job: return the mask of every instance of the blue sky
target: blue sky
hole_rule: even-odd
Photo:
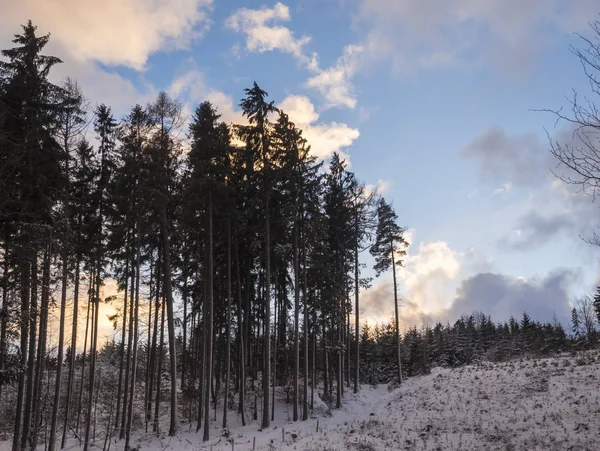
[[[552,135],[566,140],[568,128],[563,123],[555,127],[553,115],[530,110],[562,107],[573,87],[584,93],[589,91],[581,67],[568,46],[581,44],[573,33],[591,34],[587,22],[595,20],[600,9],[592,0],[497,0],[491,3],[475,0],[303,0],[286,2],[186,0],[122,1],[68,0],[55,4],[41,0],[1,0],[0,45],[9,47],[9,35],[30,17],[43,33],[52,32],[50,51],[66,61],[54,74],[57,80],[69,75],[77,79],[92,102],[106,102],[120,116],[134,103],[146,103],[164,89],[190,108],[204,99],[214,101],[226,121],[241,121],[237,105],[244,89],[255,80],[302,126],[316,154],[324,158],[339,150],[348,157],[352,169],[364,183],[378,185],[395,208],[411,242],[401,285],[404,324],[453,319],[478,308],[501,320],[526,310],[543,320],[567,318],[570,300],[593,289],[597,271],[597,251],[580,240],[579,235],[589,236],[596,223],[596,207],[590,200],[557,182],[548,169],[552,166],[545,129]],[[363,314],[374,321],[387,319],[392,313],[390,278],[385,276],[364,293]]]

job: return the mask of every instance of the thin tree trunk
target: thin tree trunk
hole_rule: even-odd
[[[232,293],[231,248],[231,220],[228,216],[227,229],[227,302],[226,325],[226,330],[225,337],[226,341],[225,376],[224,402],[223,407],[223,429],[227,428],[227,416],[230,378],[231,356],[231,315]]]
[[[21,357],[20,361],[22,369],[26,367],[28,360],[28,342],[29,328],[31,320],[30,301],[30,265],[27,261],[22,263],[21,272],[21,316],[20,349]],[[19,377],[19,381],[17,399],[17,405],[12,450],[17,451],[20,447],[21,433],[24,427],[24,420],[23,415],[26,385],[27,380],[25,371],[22,371]]]
[[[209,421],[210,402],[212,375],[212,364],[213,314],[213,223],[212,190],[209,188],[208,197],[208,244],[207,259],[206,298],[206,347],[206,358],[204,363],[206,370],[204,402],[205,402],[204,410],[204,426],[203,441],[209,441],[210,419]]]
[[[323,324],[323,339],[324,365],[323,377],[324,383],[324,391],[323,389],[325,399],[329,399],[330,395],[329,380],[329,353],[327,347],[326,330],[326,326],[327,325]]]
[[[119,428],[121,409],[121,397],[123,386],[123,373],[125,361],[125,342],[127,322],[128,294],[129,270],[129,260],[128,256],[129,244],[129,231],[127,234],[126,246],[125,269],[125,275],[124,273],[125,283],[123,301],[123,314],[120,349],[120,355],[119,374],[116,405],[115,424],[115,428]]]
[[[133,317],[130,319],[134,321],[133,354],[131,384],[126,431],[125,444],[125,450],[129,450],[130,439],[133,415],[134,398],[136,385],[137,365],[138,346],[139,326],[139,296],[140,274],[140,242],[139,233],[140,235],[139,219],[137,223],[136,240],[136,254],[135,271],[135,309]]]
[[[354,393],[358,393],[359,388],[360,366],[360,325],[359,320],[360,320],[359,297],[359,260],[358,237],[358,216],[355,219],[355,232],[354,255],[354,279],[355,301],[355,360],[354,383]]]
[[[293,390],[293,421],[298,421],[299,383],[300,349],[299,338],[300,286],[299,268],[300,268],[299,260],[298,241],[298,224],[295,220],[293,232],[293,247],[294,269],[294,372],[293,381],[294,385]]]
[[[273,349],[273,361],[272,382],[271,405],[271,421],[274,421],[275,399],[275,395],[277,378],[276,370],[277,372],[277,360],[278,338],[278,334],[279,330],[278,325],[278,315],[280,315],[279,307],[279,303],[277,297],[278,294],[277,289],[277,285],[275,288],[276,298],[274,304],[274,316],[273,320],[274,328],[274,335],[273,340],[274,344]],[[275,274],[277,274],[277,269],[275,264]]]
[[[157,382],[155,405],[153,429],[156,433],[158,437],[160,435],[159,422],[159,413],[161,393],[162,379],[163,358],[164,354],[164,333],[165,315],[166,303],[163,296],[161,307],[161,327],[160,348],[158,356]],[[163,282],[163,291],[165,286]]]
[[[69,369],[67,385],[67,395],[65,407],[65,415],[61,443],[61,449],[66,446],[67,430],[70,417],[71,408],[73,393],[73,386],[75,374],[75,366],[77,351],[77,337],[78,315],[78,307],[80,276],[80,264],[81,256],[77,255],[76,261],[73,302],[73,312],[71,342],[71,352],[69,358]]]
[[[181,368],[181,384],[182,390],[185,386],[185,380],[188,357],[187,346],[187,328],[188,314],[187,310],[188,302],[188,257],[187,252],[184,259],[183,278],[184,276],[182,299],[183,297],[183,319],[182,323],[183,329],[182,355]]]
[[[397,361],[397,371],[398,381],[400,385],[404,381],[402,380],[401,357],[400,341],[399,324],[399,311],[397,291],[396,269],[395,264],[395,259],[393,249],[393,244],[391,244],[391,252],[392,266],[393,276],[394,296],[395,318],[395,337],[396,341]]]
[[[347,322],[345,330],[346,332],[346,340],[345,344],[346,354],[345,352],[346,357],[345,374],[347,387],[350,388],[351,386],[350,380],[351,366],[351,328],[350,309],[348,309],[346,313]],[[352,301],[348,297],[348,306],[350,306]]]
[[[152,262],[150,260],[149,304],[149,309],[147,334],[146,357],[146,367],[144,381],[144,405],[145,432],[148,433],[148,422],[147,407],[150,399],[151,377],[150,375],[151,371],[151,345],[152,321],[153,288],[156,289],[154,286],[156,276]]]
[[[313,333],[312,359],[312,363],[311,386],[311,409],[314,409],[314,393],[316,381],[316,364],[317,342],[317,328],[316,315],[316,311],[317,310],[313,309],[313,319],[312,323]]]
[[[8,263],[9,255],[9,236],[7,231],[4,244],[3,281],[2,291],[3,289],[2,301],[2,309],[0,315],[1,319],[0,332],[0,372],[4,370],[4,365],[7,346],[7,335],[8,313],[8,291],[9,267]],[[0,385],[0,397],[1,399],[2,385]]]
[[[166,206],[164,204],[162,214],[162,227],[164,278],[163,284],[166,300],[169,343],[170,371],[171,387],[170,412],[170,421],[169,436],[175,436],[178,430],[177,399],[177,370],[176,357],[175,326],[174,309],[172,291],[172,281],[170,257],[169,235],[166,211]]]
[[[32,421],[32,402],[34,387],[35,368],[37,343],[37,304],[38,276],[37,251],[33,258],[31,274],[31,297],[29,315],[30,326],[29,329],[29,353],[27,367],[27,381],[26,394],[23,418],[23,423],[21,441],[21,447],[24,451],[27,446],[27,442],[30,437],[30,429]]]
[[[241,415],[242,425],[246,426],[245,415],[245,387],[246,383],[245,370],[245,354],[244,327],[243,318],[244,316],[242,306],[242,296],[241,279],[239,257],[238,238],[236,233],[235,242],[236,270],[238,297],[238,332],[240,353],[239,360],[239,371],[240,375],[239,388],[239,404],[238,411]]]
[[[206,339],[207,321],[206,298],[206,282],[204,284],[204,304],[203,308],[204,310],[202,320],[202,334],[199,334],[202,340],[200,357],[199,361],[201,368],[198,387],[198,418],[196,432],[198,432],[201,428],[203,423],[204,401],[204,394],[205,390],[204,386],[204,382],[206,378],[206,368],[205,364],[206,360]],[[206,281],[207,274],[206,262],[204,268],[204,278]],[[206,257],[206,251],[204,253]]]
[[[128,271],[127,277],[131,279],[128,283],[130,291],[129,312],[124,309],[124,315],[125,317],[129,316],[128,334],[127,345],[127,350],[125,366],[125,382],[123,388],[123,406],[120,421],[119,439],[125,439],[127,416],[128,408],[129,404],[128,400],[130,395],[129,386],[130,388],[130,372],[132,348],[133,341],[134,311],[135,281],[135,271],[131,271],[130,275]],[[129,262],[130,254],[128,246],[126,253],[126,258]]]
[[[303,320],[304,332],[304,364],[303,371],[303,389],[304,393],[303,400],[303,413],[302,418],[305,422],[308,418],[308,394],[309,352],[309,340],[308,336],[309,332],[308,309],[307,282],[306,250],[305,243],[304,228],[302,224],[302,239],[303,243],[302,248],[303,278],[302,290],[303,306],[303,310],[304,316]]]
[[[156,285],[154,319],[152,345],[150,360],[150,377],[148,391],[148,400],[146,408],[146,424],[150,421],[152,414],[153,391],[154,385],[154,378],[157,371],[157,353],[158,331],[158,320],[161,307],[160,297],[161,289],[160,251],[158,251],[156,266]],[[153,431],[155,430],[153,425]]]
[[[101,380],[100,375],[101,377],[101,369],[99,369],[98,372],[96,383],[95,391],[94,408],[93,407],[94,412],[93,417],[93,429],[92,440],[95,444],[96,439],[96,435],[97,415],[97,409],[98,399],[100,391]]]
[[[336,355],[337,359],[336,384],[336,407],[341,409],[341,401],[343,386],[343,359],[341,347],[342,342],[342,325],[344,321],[344,318],[342,306],[342,300],[339,300],[338,304],[337,327],[337,344]]]
[[[268,188],[265,187],[266,194],[265,209],[265,292],[264,321],[265,321],[264,330],[263,370],[262,375],[263,398],[262,429],[270,427],[269,401],[270,380],[270,359],[271,355],[270,344],[271,286],[271,282],[270,255],[271,251],[270,246],[270,220],[269,197]]]
[[[77,414],[76,427],[76,433],[79,433],[80,420],[82,408],[83,389],[85,372],[85,364],[87,353],[87,348],[89,327],[90,323],[93,325],[93,309],[92,312],[92,316],[90,319],[90,308],[92,305],[92,290],[93,276],[89,276],[88,293],[88,301],[86,317],[86,325],[84,339],[84,347],[82,355],[82,365],[79,389],[78,402]],[[91,336],[90,341],[91,343]]]
[[[98,315],[100,311],[100,259],[96,262],[97,268],[96,267],[97,274],[95,275],[96,281],[94,291],[94,297],[92,300],[92,305],[94,322],[92,326],[92,335],[91,339],[92,343],[90,347],[90,385],[88,397],[87,413],[85,433],[85,439],[83,445],[83,451],[88,451],[90,448],[90,436],[92,425],[92,409],[94,402],[94,393],[96,381],[96,351],[98,348]]]
[[[86,430],[84,444],[84,451],[88,451],[90,447],[90,441],[91,425],[93,401],[93,397],[95,389],[96,367],[97,342],[98,332],[98,318],[99,314],[100,292],[101,276],[100,278],[101,268],[100,260],[98,257],[96,264],[97,265],[96,272],[97,270],[94,294],[93,305],[94,312],[93,319],[94,317],[91,351],[90,374],[90,382],[88,400],[86,424]]]
[[[63,254],[62,261],[63,268],[62,268],[60,317],[59,332],[58,354],[57,361],[57,370],[56,374],[54,399],[52,412],[49,443],[48,444],[48,451],[54,451],[56,438],[56,430],[58,414],[60,402],[60,396],[62,376],[62,371],[64,356],[64,345],[66,306],[68,275],[68,254],[65,247]]]
[[[133,323],[135,286],[135,271],[132,270],[128,275],[129,281],[127,282],[128,288],[130,292],[129,297],[130,301],[128,307],[128,311],[125,309],[124,316],[129,318],[128,329],[127,335],[128,335],[125,364],[125,380],[123,388],[123,398],[122,411],[120,416],[119,439],[125,439],[127,415],[129,405],[128,401],[130,393],[129,389],[130,385],[130,371],[133,335]],[[129,260],[129,248],[125,259]]]

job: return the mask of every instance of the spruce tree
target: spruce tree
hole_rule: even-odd
[[[403,236],[405,230],[396,223],[397,219],[397,215],[389,204],[382,197],[378,203],[377,209],[378,223],[375,241],[370,250],[376,261],[374,268],[378,276],[391,268],[393,276],[395,321],[395,329],[397,352],[397,374],[398,382],[402,384],[401,354],[400,349],[399,314],[396,271],[398,266],[402,265],[402,258],[405,254],[404,248],[408,245]]]

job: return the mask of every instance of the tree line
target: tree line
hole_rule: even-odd
[[[42,439],[51,451],[75,437],[87,451],[93,444],[108,449],[113,437],[122,439],[128,450],[134,430],[175,435],[184,420],[210,439],[210,424],[218,420],[226,431],[231,416],[269,428],[278,396],[289,402],[291,421],[306,420],[318,399],[339,408],[347,391],[358,391],[361,383],[403,382],[403,378],[426,373],[434,366],[459,366],[483,359],[502,360],[528,355],[543,356],[595,344],[600,297],[575,305],[570,337],[558,322],[542,324],[525,315],[501,324],[478,312],[454,322],[400,332],[397,273],[408,246],[393,206],[356,176],[337,153],[327,162],[316,160],[302,132],[256,83],[244,91],[240,104],[245,124],[225,124],[213,104],[203,101],[187,119],[180,104],[163,92],[149,105],[136,105],[122,118],[115,118],[109,105],[90,105],[75,79],[53,85],[48,76],[60,59],[42,54],[50,35],[39,36],[31,21],[14,38],[15,47],[2,51],[0,78],[0,400],[6,399],[15,450],[34,449]],[[379,299],[394,306],[394,317],[387,325],[360,325],[360,292],[370,284],[360,257],[367,251],[374,257],[374,274],[392,273],[393,299]],[[115,337],[104,344],[98,330],[107,320],[113,323]],[[116,313],[107,319],[100,313],[102,304],[112,304]],[[112,280],[118,285],[118,294],[106,294]],[[554,152],[568,163],[572,153]],[[50,332],[56,322],[58,337]]]
[[[122,439],[129,450],[131,433],[140,418],[147,429],[160,433],[161,400],[167,395],[169,408],[168,435],[176,435],[184,411],[209,440],[211,407],[223,400],[222,428],[227,428],[229,410],[239,413],[243,424],[249,411],[264,429],[273,421],[276,388],[291,387],[292,420],[307,419],[319,368],[326,383],[322,398],[341,406],[346,382],[357,392],[360,382],[359,293],[370,281],[361,275],[360,253],[368,249],[375,258],[377,274],[400,267],[406,244],[393,207],[349,171],[345,162],[336,153],[327,164],[317,161],[301,131],[256,83],[245,91],[239,106],[247,123],[229,125],[220,120],[217,107],[206,101],[197,106],[188,120],[180,104],[162,91],[148,106],[135,105],[123,119],[115,118],[109,105],[90,106],[77,82],[69,78],[57,86],[48,76],[60,59],[42,54],[50,35],[39,36],[29,21],[0,60],[0,193],[1,295],[0,389],[14,397],[13,450],[35,449],[43,431],[50,451],[76,436],[87,451],[95,440],[98,397],[111,397],[106,430]],[[115,340],[104,345],[98,332],[103,320],[100,306],[111,302],[117,310],[110,318],[118,334]],[[397,289],[393,290],[395,307],[396,378],[402,381]],[[116,368],[113,392],[101,388],[110,379],[104,355],[111,355],[110,366]],[[106,296],[105,283],[115,279],[120,292]],[[49,333],[53,320],[58,323],[58,338]]]

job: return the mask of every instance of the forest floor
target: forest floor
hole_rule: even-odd
[[[203,444],[201,433],[195,433],[195,425],[182,424],[178,437],[157,437],[152,434],[136,434],[132,436],[132,446],[141,450],[195,450],[234,451],[251,450],[255,439],[256,450],[334,451],[349,450],[373,451],[378,450],[561,450],[597,450],[600,442],[600,355],[596,352],[583,352],[578,354],[545,359],[519,360],[499,364],[485,363],[454,369],[435,368],[430,375],[407,379],[400,388],[363,386],[356,396],[347,388],[342,409],[333,409],[330,416],[324,404],[320,404],[319,413],[306,421],[290,422],[291,406],[282,400],[276,404],[276,419],[268,429],[259,432],[258,421],[250,419],[246,427],[241,427],[239,416],[234,412],[229,413],[230,439],[225,437],[221,428],[221,412],[216,413],[218,420],[211,423],[211,440]],[[0,442],[0,451],[10,449],[10,441]],[[123,442],[112,443],[112,449],[122,449]],[[78,449],[77,443],[73,442],[69,449]]]

